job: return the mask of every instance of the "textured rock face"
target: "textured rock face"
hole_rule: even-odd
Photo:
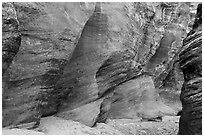
[[[154,118],[161,116],[168,115],[175,115],[175,111],[164,104],[163,103],[160,98],[156,90],[155,91],[154,83],[151,77],[149,76],[141,76],[136,79],[130,80],[129,81],[122,84],[116,88],[113,92],[113,98],[112,96],[113,104],[112,102],[109,114],[110,113],[108,117],[113,118],[133,118],[133,119],[139,116],[140,117],[149,119]]]
[[[154,27],[154,22],[164,22],[162,17],[157,17],[153,20],[151,19],[154,6],[143,3],[116,3],[113,5],[109,3],[103,3],[97,7],[97,8],[86,24],[69,64],[65,67],[63,76],[59,81],[56,87],[59,91],[63,91],[63,93],[67,94],[67,97],[63,98],[59,107],[60,111],[57,115],[61,117],[67,117],[64,115],[71,113],[76,115],[78,111],[72,111],[72,109],[95,100],[98,98],[105,97],[112,93],[114,88],[130,79],[141,75],[141,70],[143,67],[144,62],[148,62],[146,66],[147,70],[152,70],[151,73],[154,74],[165,72],[166,67],[171,63],[172,58],[181,46],[182,38],[187,34],[182,28],[187,28],[186,24],[179,23],[179,19],[186,15],[182,14],[181,13],[179,18],[173,23],[167,23],[167,27],[165,28],[159,23]],[[156,67],[165,61],[166,62],[162,70],[155,70]],[[137,12],[137,8],[149,13],[146,15],[141,15]],[[178,13],[179,13],[182,8],[180,3]],[[172,48],[175,48],[175,53],[171,53]],[[168,75],[168,71],[166,73],[163,79]],[[188,12],[188,8],[183,10]],[[152,51],[148,51],[150,46]],[[138,33],[144,34],[140,36]],[[150,60],[148,60],[148,56],[150,56]],[[106,105],[110,105],[109,101]],[[100,119],[105,119],[104,116]],[[99,7],[102,6],[99,11]],[[163,34],[165,36],[159,36]],[[93,109],[95,108],[91,107],[89,108]],[[90,51],[95,51],[94,53]],[[149,55],[150,53],[154,55]],[[100,105],[105,107],[105,105]],[[123,38],[125,39],[118,39]],[[93,110],[86,110],[89,111]]]
[[[12,61],[14,57],[17,53],[19,49],[21,40],[21,36],[18,30],[19,24],[14,6],[13,7],[12,3],[2,3],[2,37],[2,69],[3,75],[8,68]]]
[[[166,32],[168,33],[165,33],[160,42],[160,44],[155,53],[150,59],[147,64],[146,67],[146,71],[151,72],[149,73],[153,73],[152,70],[153,69],[155,69],[158,64],[162,63],[164,64],[163,62],[167,60],[168,60],[168,53],[171,48],[172,43],[177,39],[175,38],[174,34],[170,33]]]
[[[41,115],[45,116],[57,112],[58,93],[53,90],[54,84],[56,83],[60,76],[65,63],[70,58],[76,44],[79,36],[85,23],[89,17],[89,13],[92,12],[91,5],[87,9],[86,5],[82,5],[79,3],[38,3],[13,3],[16,11],[16,15],[19,21],[19,30],[21,34],[21,45],[18,54],[9,68],[3,76],[3,80],[5,84],[3,96],[3,126],[13,125],[17,125],[21,123],[35,122],[38,121]],[[6,37],[5,32],[2,37]]]
[[[134,118],[138,116],[134,109],[138,107],[141,111],[141,117],[148,114],[148,110],[153,110],[148,104],[154,101],[156,105],[165,106],[160,99],[155,87],[161,85],[154,81],[161,81],[165,79],[172,68],[175,56],[181,46],[182,38],[187,34],[186,32],[189,28],[188,23],[191,21],[189,15],[189,5],[186,3],[178,3],[165,6],[161,3],[13,3],[11,5],[15,11],[11,15],[15,18],[18,25],[13,24],[15,30],[11,29],[12,35],[15,35],[15,40],[12,39],[8,42],[14,41],[17,46],[14,51],[16,56],[10,65],[13,55],[9,57],[9,61],[5,63],[3,78],[3,126],[16,125],[23,123],[38,122],[41,117],[55,114],[66,119],[72,119],[83,123],[89,126],[92,126],[100,114],[105,122],[107,118],[126,117]],[[124,115],[127,110],[122,108],[115,110],[119,104],[132,107],[131,111]],[[109,101],[109,98],[115,98],[115,94],[119,94],[121,100],[115,102]],[[147,78],[149,82],[145,84],[149,88],[139,89],[136,85],[143,87],[143,83]],[[143,69],[151,73],[152,77],[145,75]],[[157,109],[154,116],[148,117],[158,117],[160,109]],[[143,102],[143,105],[134,104],[134,99],[139,102]],[[7,34],[3,32],[3,41]],[[104,115],[101,115],[103,107],[105,111]],[[126,93],[136,98],[129,98]],[[176,10],[175,15],[169,13]],[[173,112],[168,106],[169,110],[168,114]],[[3,43],[3,47],[8,47],[7,44]],[[143,112],[143,108],[148,108],[147,111]],[[17,49],[19,42],[20,46],[19,52]],[[140,75],[144,75],[144,77],[137,79]],[[124,89],[123,94],[119,89]],[[5,20],[3,27],[7,24]],[[6,7],[3,7],[6,14]]]
[[[107,15],[101,12],[101,8],[99,4],[97,4],[95,10],[93,14],[86,23],[78,43],[77,44],[75,49],[69,62],[65,68],[64,69],[64,73],[63,75],[57,84],[57,85],[56,89],[59,90],[65,94],[68,94],[67,98],[62,101],[61,106],[63,108],[72,108],[76,105],[84,104],[91,101],[92,100],[96,99],[98,95],[98,88],[95,77],[96,72],[103,60],[105,59],[106,55],[106,50],[105,45],[107,41],[107,30],[108,32],[107,25]]]
[[[179,125],[179,134],[183,134],[187,135],[192,134],[202,134],[202,6],[201,3],[198,7],[197,12],[197,16],[193,29],[185,39],[183,42],[183,48],[179,56],[180,66],[184,74],[184,83],[182,89],[180,98],[182,103],[182,112]]]

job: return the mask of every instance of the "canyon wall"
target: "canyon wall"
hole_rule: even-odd
[[[181,92],[180,98],[182,103],[182,111],[179,124],[179,134],[182,135],[202,135],[202,4],[199,4],[197,10],[197,15],[194,22],[193,29],[189,32],[188,36],[184,39],[183,43],[183,47],[179,55],[179,61],[180,67],[183,72],[184,76],[184,83],[182,87]]]
[[[173,99],[165,98],[165,96],[158,92],[157,88],[163,87],[168,88],[164,83],[168,81],[168,76],[178,78],[181,84],[183,75],[173,69],[182,45],[182,41],[189,31],[195,15],[194,10],[198,3],[98,3],[25,3],[15,2],[13,3],[3,3],[3,67],[3,127],[8,126],[17,126],[27,123],[33,123],[27,127],[37,126],[41,117],[53,115],[67,119],[72,119],[83,123],[89,126],[93,126],[98,121],[105,122],[107,118],[154,118],[166,115],[175,115],[178,110],[171,106],[170,101],[176,101]],[[170,95],[175,93],[171,90]],[[163,97],[167,100],[163,102]],[[169,73],[173,71],[177,73]],[[9,48],[13,50],[6,50]]]

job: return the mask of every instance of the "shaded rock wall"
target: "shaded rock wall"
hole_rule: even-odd
[[[155,9],[155,13],[157,13],[154,20],[155,20],[154,25],[157,30],[157,33],[160,32],[159,34],[163,34],[161,38],[157,44],[155,44],[156,48],[153,46],[150,51],[149,56],[147,60],[146,67],[146,69],[153,72],[155,85],[159,89],[163,84],[167,76],[172,69],[173,67],[174,62],[177,60],[179,51],[181,50],[182,45],[182,41],[190,30],[189,30],[191,22],[191,18],[195,16],[192,12],[192,6],[194,10],[195,8],[194,4],[187,3],[161,3]],[[150,69],[151,67],[152,65],[152,69]],[[156,58],[159,57],[161,58]]]
[[[19,24],[16,13],[15,8],[12,3],[2,3],[2,37],[2,69],[3,75],[8,68],[12,61],[14,57],[17,53],[19,49],[21,40],[21,36],[18,29],[19,25]]]
[[[167,33],[169,32],[165,33],[160,42],[160,44],[155,53],[150,59],[147,64],[146,67],[146,71],[152,73],[153,73],[152,70],[153,69],[157,68],[156,67],[156,65],[160,65],[158,64],[163,63],[164,65],[165,61],[169,60],[168,59],[168,53],[171,48],[172,43],[176,40],[175,36],[171,33]]]
[[[115,54],[109,58],[101,67],[98,72],[99,87],[105,87],[99,89],[103,89],[103,94],[106,90],[110,95],[106,96],[113,96],[113,97],[108,97],[109,103],[107,100],[107,106],[109,106],[112,101],[109,113],[105,108],[106,114],[102,108],[99,116],[104,113],[101,117],[98,122],[104,122],[104,115],[109,118],[110,113],[114,107],[111,106],[115,104],[114,103],[114,95],[111,95],[112,92],[115,93],[113,88],[122,87],[127,81],[131,79],[135,79],[143,73],[142,68],[149,74],[153,75],[153,79],[157,82],[157,81],[161,82],[157,86],[163,82],[162,80],[166,80],[166,78],[173,67],[176,60],[181,47],[182,39],[187,35],[184,28],[188,28],[187,24],[183,24],[179,22],[178,18],[175,22],[171,23],[166,23],[165,28],[164,26],[164,31],[160,30],[160,32],[156,32],[156,27],[162,29],[162,24],[160,27],[159,25],[151,26],[150,19],[148,24],[143,24],[145,28],[142,45],[138,43],[138,56],[136,55],[140,59],[135,62],[135,58],[131,53],[129,58],[120,58],[124,52]],[[149,100],[151,97],[152,101],[157,103],[158,108],[150,115],[144,111],[140,116],[144,118],[155,118],[162,115],[162,111],[166,111],[166,114],[170,115],[174,115],[175,111],[181,110],[177,106],[180,106],[179,102],[176,101],[176,110],[172,109],[165,105],[159,96],[155,89],[154,84],[150,85],[148,85],[152,88],[146,90],[149,94]],[[139,113],[135,110],[136,104],[132,105],[131,101],[127,103],[123,102],[121,98],[119,105],[114,108],[119,107],[118,111],[120,112],[116,117],[126,117],[136,118]],[[150,46],[153,50],[157,39],[158,41],[159,34],[161,34],[164,33],[160,40],[160,43],[156,50],[147,52],[149,50],[144,50],[144,46]],[[151,106],[149,109],[148,100],[146,103],[144,100],[144,105],[147,109],[147,111],[151,111]],[[132,94],[127,87],[123,89],[124,94]],[[169,100],[176,98],[164,98],[168,101],[164,101],[169,105],[171,105]],[[141,91],[135,88],[135,95],[137,97],[136,92],[144,94],[142,93],[145,91]],[[151,43],[147,36],[152,37],[156,40]],[[150,33],[148,36],[148,31],[154,30],[153,37]],[[123,108],[131,106],[128,111]],[[181,7],[182,4],[177,7],[180,7],[178,13],[180,13]],[[177,96],[180,94],[174,93],[169,93]],[[134,116],[130,114],[132,110],[134,112]],[[169,14],[171,20],[175,19]],[[145,84],[138,84],[142,87],[143,85],[145,88]],[[188,12],[188,8],[183,10],[187,12]],[[147,54],[153,54],[150,52],[154,52],[153,56]],[[130,72],[130,76],[128,78],[128,72]],[[124,96],[123,96],[126,100],[130,100]],[[119,64],[124,67],[119,67],[118,68]],[[113,66],[118,69],[112,69]],[[154,95],[158,96],[158,98],[155,98]],[[150,7],[147,11],[151,11]],[[107,74],[103,72],[111,72]],[[181,17],[186,15],[184,13]],[[142,58],[141,56],[140,52],[142,52]],[[122,114],[127,112],[129,114]],[[155,20],[158,21],[157,17]],[[144,58],[145,54],[147,57]],[[139,7],[141,7],[142,3]],[[159,21],[162,22],[162,20]]]
[[[175,111],[164,104],[163,103],[160,98],[158,93],[156,92],[152,78],[149,76],[143,76],[145,75],[141,76],[136,79],[130,80],[122,84],[115,88],[113,92],[114,95],[112,97],[113,102],[111,105],[110,113],[108,117],[113,118],[137,118],[138,116],[144,118],[149,118],[147,119],[155,118],[160,116],[169,115],[175,115]]]
[[[123,43],[125,40],[120,41],[113,40],[110,43],[110,39],[118,38],[119,37],[113,33],[120,32],[122,36],[120,29],[126,29],[125,32],[128,31],[123,24],[124,22],[120,22],[114,25],[115,29],[116,30],[112,30],[113,21],[110,17],[117,13],[123,19],[127,19],[122,13],[125,11],[121,8],[119,13],[116,8],[113,12],[109,12],[110,5],[97,3],[95,10],[93,14],[86,23],[79,41],[70,61],[68,65],[65,67],[63,76],[62,77],[57,84],[56,89],[62,91],[64,93],[68,92],[67,98],[65,95],[62,99],[57,116],[68,118],[66,115],[71,113],[77,115],[78,115],[77,111],[73,111],[71,110],[102,97],[105,91],[114,86],[118,85],[116,73],[120,71],[114,72],[117,69],[123,69],[122,66],[127,67],[128,70],[131,64],[131,60],[125,64],[117,65],[114,69],[114,62],[110,62],[112,66],[109,70],[113,72],[109,72],[106,70],[102,72],[103,74],[98,73],[99,69],[109,56],[119,50],[124,50]],[[86,110],[88,115],[84,116],[80,119],[88,119],[89,115],[93,115],[91,111],[98,112],[100,108],[96,106],[96,108],[92,107]],[[108,76],[106,80],[98,78],[102,75],[110,75],[115,72],[112,79]],[[90,126],[95,122],[91,120],[90,122],[85,123]],[[125,5],[118,3],[118,7],[119,6],[123,7]],[[117,45],[113,45],[113,41],[117,42]],[[98,113],[96,113],[94,117],[98,116]],[[107,85],[111,83],[111,80],[113,85]],[[124,56],[128,56],[128,54],[124,54]],[[117,60],[117,58],[113,58],[111,59]],[[123,71],[127,74],[127,70]],[[98,108],[98,111],[93,110]],[[128,22],[125,22],[126,26]]]
[[[68,94],[67,98],[63,98],[63,100],[61,103],[60,109],[66,108],[75,107],[75,105],[85,104],[86,103],[97,98],[98,94],[98,86],[96,82],[95,75],[98,68],[100,67],[101,63],[105,58],[107,56],[105,51],[105,47],[104,47],[107,41],[107,30],[108,32],[107,25],[107,15],[102,13],[101,10],[100,4],[96,5],[95,10],[93,14],[86,23],[84,27],[80,38],[78,42],[70,60],[68,64],[64,69],[64,71],[63,75],[57,84],[57,86],[59,85],[60,86],[55,88],[64,94]]]
[[[105,112],[114,111],[114,107],[108,107],[111,101],[105,101],[108,97],[115,98],[115,87],[117,92],[118,86],[121,86],[125,93],[135,94],[133,97],[137,98],[139,93],[147,95],[147,100],[151,98],[155,103],[159,97],[152,82],[164,80],[167,76],[172,67],[174,57],[181,46],[182,39],[189,27],[188,24],[191,20],[188,3],[176,3],[172,5],[162,6],[164,3],[17,3],[12,4],[16,13],[12,13],[19,22],[15,35],[21,35],[20,50],[15,49],[16,56],[8,68],[3,75],[3,80],[4,84],[3,91],[3,126],[16,125],[23,123],[38,122],[41,117],[55,114],[60,117],[77,120],[90,126],[96,121],[103,107],[107,108]],[[140,90],[136,87],[132,90],[124,88],[129,84],[128,80],[133,80],[137,84],[141,81],[136,79],[141,75],[147,75],[143,73],[147,66],[151,66],[146,70],[151,70],[152,77],[148,79],[150,81],[147,92]],[[124,100],[129,100],[129,98],[121,94],[123,104],[132,106],[130,113],[134,112],[134,107],[138,105]],[[120,113],[122,116],[126,109],[121,109]],[[177,11],[174,18],[172,11]],[[164,59],[157,58],[160,56],[166,60],[162,66]],[[104,121],[110,116],[106,115]],[[7,34],[3,33],[3,39]],[[113,112],[110,118],[114,118]],[[7,44],[3,43],[3,47]]]
[[[88,9],[86,5],[82,5],[78,3],[14,3],[13,5],[16,11],[16,15],[19,21],[19,31],[21,35],[21,43],[19,51],[12,63],[3,76],[3,80],[5,84],[3,99],[3,126],[16,125],[21,123],[36,122],[42,116],[50,115],[57,112],[58,93],[52,89],[62,73],[62,70],[66,62],[69,60],[77,42],[80,34],[85,23],[89,17],[92,11],[91,6]]]
[[[181,91],[181,95],[180,97],[182,104],[182,113],[180,118],[179,129],[179,134],[183,135],[196,134],[202,134],[202,4],[199,4],[197,10],[197,16],[195,20],[195,22],[193,26],[193,29],[188,35],[183,42],[183,48],[180,54],[179,55],[179,60],[180,66],[184,74],[184,83]]]

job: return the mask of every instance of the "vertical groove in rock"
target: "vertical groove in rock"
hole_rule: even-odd
[[[195,20],[193,30],[189,33],[187,38],[184,40],[183,44],[183,48],[179,56],[179,61],[181,70],[183,71],[184,77],[184,83],[182,88],[180,97],[182,104],[182,113],[180,118],[179,127],[179,134],[184,135],[202,134],[202,6],[203,5],[199,4],[197,10],[197,16]]]

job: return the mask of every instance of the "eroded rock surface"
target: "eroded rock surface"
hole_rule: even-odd
[[[96,82],[95,75],[97,70],[100,66],[103,60],[105,60],[107,52],[104,51],[108,50],[105,47],[107,40],[108,26],[107,21],[108,19],[106,14],[102,13],[101,9],[100,4],[96,4],[95,10],[93,14],[86,23],[84,27],[80,38],[78,42],[70,60],[66,67],[65,66],[63,75],[57,84],[56,90],[65,94],[67,97],[62,100],[61,104],[60,109],[66,108],[67,109],[77,107],[74,105],[81,105],[91,101],[98,97],[98,86]]]
[[[75,47],[83,27],[93,10],[91,4],[87,9],[87,5],[82,5],[78,3],[13,3],[19,23],[18,29],[21,35],[21,42],[19,51],[9,68],[3,76],[4,85],[3,102],[3,126],[16,125],[23,123],[34,122],[39,121],[40,117],[50,115],[57,112],[58,98],[59,94],[54,90],[54,86],[60,77],[65,64],[70,58]],[[3,33],[3,37],[5,37],[6,33]]]
[[[128,119],[120,119],[108,120],[106,124],[102,123],[97,123],[97,127],[91,128],[78,122],[70,120],[67,120],[51,116],[50,117],[42,118],[40,124],[41,125],[37,128],[32,130],[18,129],[3,129],[2,132],[3,135],[165,135],[176,135],[178,130],[178,122],[177,122],[179,117],[164,117],[164,121],[160,122],[142,122],[138,120]]]
[[[183,48],[180,54],[179,55],[179,60],[180,66],[184,74],[184,83],[181,91],[181,95],[180,97],[182,104],[182,111],[179,126],[179,134],[183,135],[196,134],[202,134],[202,6],[203,5],[199,4],[197,10],[197,16],[194,24],[193,29],[185,39],[183,42]]]
[[[2,39],[2,69],[3,75],[8,68],[12,61],[14,57],[17,53],[19,49],[21,40],[21,36],[18,29],[19,28],[19,24],[16,13],[15,9],[12,3],[2,3]]]
[[[163,103],[160,98],[155,88],[154,83],[151,77],[152,76],[148,76],[142,75],[144,76],[141,76],[136,79],[130,80],[118,86],[113,92],[113,102],[115,102],[111,104],[110,114],[109,117],[112,118],[131,118],[133,119],[139,117],[149,119],[165,116],[163,115],[175,115],[175,111],[169,107],[164,104]]]
[[[105,122],[107,118],[115,118],[119,117],[123,118],[149,117],[157,117],[161,115],[173,114],[174,110],[163,102],[158,92],[154,87],[160,87],[172,69],[177,53],[182,45],[182,40],[186,35],[190,27],[189,24],[194,15],[190,16],[191,4],[187,3],[98,3],[15,3],[11,3],[15,12],[11,14],[18,20],[17,25],[12,23],[9,30],[16,39],[14,41],[17,45],[15,49],[16,57],[10,56],[8,61],[3,69],[6,70],[3,76],[3,126],[16,126],[20,124],[33,122],[34,125],[38,125],[41,117],[52,115],[54,114],[65,119],[72,119],[92,127],[101,117],[101,121]],[[3,22],[3,30],[9,26],[6,22]],[[153,111],[152,103],[160,108]],[[3,34],[3,41],[7,34],[6,30]],[[150,116],[146,116],[150,112],[154,113]],[[130,107],[130,111],[126,112],[128,107]],[[21,41],[17,41],[20,35]],[[8,44],[3,43],[3,47]]]

